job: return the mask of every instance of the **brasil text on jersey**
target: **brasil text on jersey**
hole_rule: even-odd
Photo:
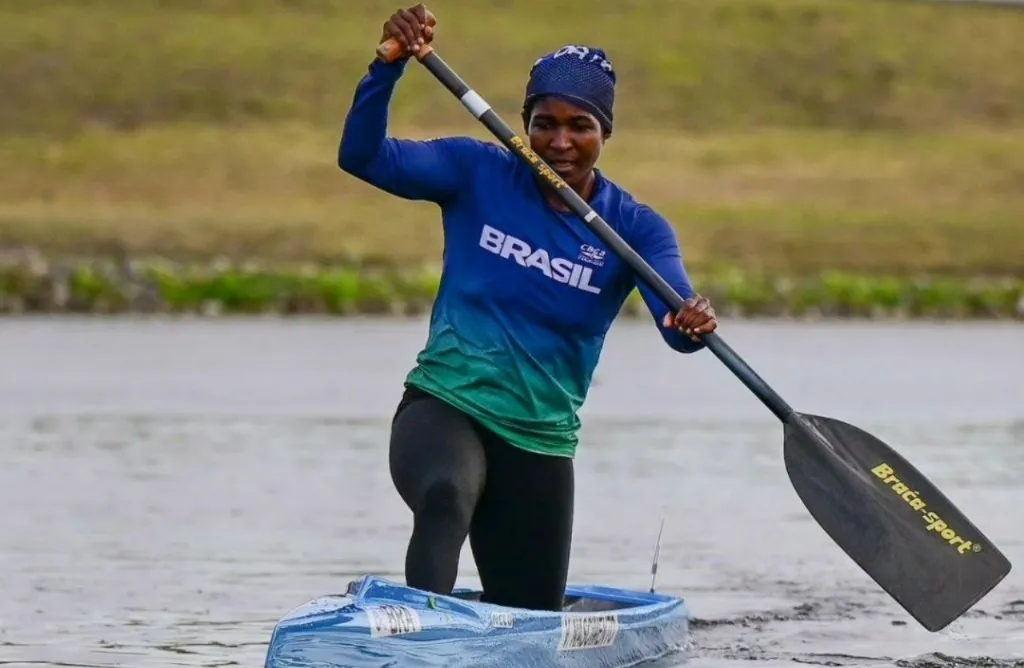
[[[513,260],[521,266],[535,269],[541,272],[548,278],[589,293],[600,294],[601,289],[590,284],[593,269],[564,258],[551,258],[547,250],[541,248],[533,249],[524,241],[485,224],[482,229],[479,245],[486,250],[503,258]]]

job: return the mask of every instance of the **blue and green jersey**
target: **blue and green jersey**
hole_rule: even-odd
[[[407,62],[388,64],[375,60],[357,87],[339,147],[339,165],[345,171],[386,192],[410,200],[430,201],[440,206],[444,237],[443,272],[430,318],[428,338],[406,381],[451,403],[516,446],[538,453],[574,457],[580,425],[578,411],[585,400],[608,330],[630,292],[638,288],[666,343],[679,352],[693,352],[703,347],[677,331],[660,326],[668,307],[634,275],[575,214],[553,209],[530,169],[502,146],[463,136],[420,141],[387,137],[388,105]],[[664,218],[599,172],[590,206],[684,298],[694,295],[673,230]]]

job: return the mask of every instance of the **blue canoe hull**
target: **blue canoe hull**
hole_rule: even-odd
[[[595,585],[569,586],[566,591],[566,606],[562,612],[535,611],[489,605],[476,600],[480,592],[460,589],[449,596],[434,595],[370,575],[351,582],[347,594],[326,596],[307,602],[288,613],[273,629],[264,668],[625,668],[683,650],[689,636],[689,614],[683,599],[656,593],[639,592]]]

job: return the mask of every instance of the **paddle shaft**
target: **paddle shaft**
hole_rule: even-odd
[[[587,224],[657,295],[675,313],[684,306],[684,299],[631,247],[511,129],[480,95],[475,92],[428,44],[415,54],[418,61],[443,85],[508,149],[519,156],[538,176],[549,184],[563,202]],[[712,332],[701,337],[702,342],[747,386],[783,423],[794,411],[717,333]],[[378,56],[389,63],[401,55],[401,48],[392,37],[377,48]]]

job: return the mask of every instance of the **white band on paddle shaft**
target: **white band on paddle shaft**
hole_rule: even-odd
[[[460,99],[463,105],[478,119],[487,111],[492,107],[479,95],[475,91],[471,89],[464,94]]]
[[[584,217],[584,221],[588,222],[592,221],[596,216],[597,218],[597,214],[595,211],[591,210]]]

